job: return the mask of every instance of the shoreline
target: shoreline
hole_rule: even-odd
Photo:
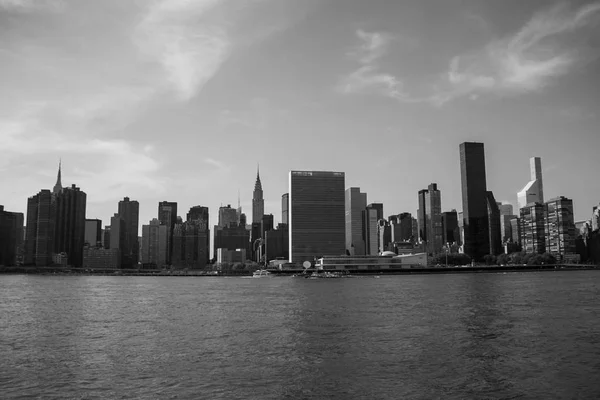
[[[252,276],[252,272],[246,271],[216,271],[194,270],[168,270],[104,269],[98,270],[57,267],[29,267],[17,266],[0,268],[0,275],[6,274],[17,275],[55,275],[108,276],[142,276],[165,277],[245,277]],[[417,275],[440,274],[483,273],[530,272],[573,271],[591,270],[600,271],[600,265],[559,264],[557,265],[541,265],[523,266],[519,265],[493,266],[443,267],[416,268],[394,269],[375,269],[349,270],[348,274],[357,276],[376,275]],[[275,276],[289,276],[302,273],[302,268],[292,270],[268,270]],[[326,270],[330,272],[338,272],[341,270]]]

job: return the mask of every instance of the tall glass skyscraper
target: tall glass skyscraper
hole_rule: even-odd
[[[475,142],[465,142],[459,145],[460,155],[461,181],[463,213],[464,244],[463,247],[464,253],[476,260],[481,260],[485,254],[489,254],[489,227],[487,201],[487,191],[485,161],[484,144]]]
[[[340,255],[345,254],[345,174],[341,172],[307,171],[291,171],[289,178],[289,261],[294,263],[313,262],[315,258],[325,255]]]

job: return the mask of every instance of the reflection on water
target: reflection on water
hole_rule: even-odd
[[[403,276],[330,280],[211,278],[0,276],[0,354],[4,355],[0,368],[2,398],[40,397],[47,398],[224,398],[228,399],[333,398],[345,399],[452,398],[600,398],[597,376],[600,371],[600,336],[599,273],[591,271],[569,272]]]

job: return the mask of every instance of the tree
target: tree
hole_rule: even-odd
[[[483,259],[486,265],[495,265],[496,263],[496,256],[492,254],[488,254],[484,256]]]
[[[497,257],[497,261],[496,259],[498,265],[507,265],[511,262],[510,257],[508,254],[501,254]]]
[[[541,260],[543,263],[544,264],[551,265],[555,265],[557,261],[556,257],[553,254],[549,253],[543,253],[541,256]]]

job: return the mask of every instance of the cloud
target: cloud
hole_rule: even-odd
[[[366,32],[362,30],[357,30],[356,35],[361,43],[352,51],[347,54],[357,61],[361,66],[352,72],[341,78],[336,89],[343,94],[362,93],[375,93],[394,98],[400,99],[405,97],[402,88],[402,82],[393,75],[386,73],[380,72],[379,61],[387,52],[392,38],[389,34],[381,32]]]
[[[224,171],[228,170],[230,167],[221,161],[216,160],[212,158],[205,158],[204,161],[205,163],[215,167],[219,170]]]
[[[219,0],[201,0],[197,1],[177,0],[165,0],[151,5],[136,28],[134,36],[134,41],[141,52],[158,61],[166,74],[167,80],[181,100],[190,100],[215,74],[231,54],[232,42],[227,30],[227,21],[219,11],[225,1]]]
[[[441,89],[430,98],[433,103],[441,104],[452,99],[476,93],[517,94],[540,91],[550,85],[558,78],[570,72],[574,66],[585,59],[584,54],[588,49],[582,48],[581,41],[573,41],[571,36],[593,26],[592,22],[597,22],[600,11],[600,3],[589,4],[574,10],[562,3],[536,13],[519,31],[502,39],[493,41],[483,48],[469,54],[454,57],[450,62],[448,71],[441,85]]]

